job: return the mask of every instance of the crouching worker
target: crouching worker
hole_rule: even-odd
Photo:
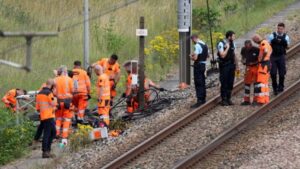
[[[128,75],[127,77],[126,86],[126,91],[124,92],[122,96],[127,98],[127,113],[132,113],[136,110],[138,109],[138,83],[133,83],[133,77],[131,71],[135,71],[130,62],[128,62],[123,65]],[[150,101],[151,95],[151,91],[149,90],[152,86],[153,87],[161,91],[163,91],[166,89],[161,88],[150,79],[146,77],[145,76],[144,85],[145,94],[144,92],[145,104],[146,107],[148,105],[146,104]]]
[[[259,49],[260,48],[253,46],[252,47],[252,43],[250,40],[246,40],[244,44],[244,46],[241,51],[242,61],[242,62],[246,67],[244,79],[244,91],[245,89],[244,97],[244,101],[240,104],[243,105],[249,105],[251,104],[250,99],[250,88],[252,84],[256,83],[257,73],[258,66],[257,68],[258,61]],[[253,101],[256,102],[256,96]]]
[[[98,112],[99,116],[102,116],[104,122],[108,127],[110,123],[109,110],[110,112],[110,98],[111,100],[110,91],[110,83],[108,75],[103,72],[105,71],[102,66],[98,65],[96,65],[95,68],[95,72],[98,78],[96,83],[98,100]]]
[[[2,99],[2,101],[5,105],[5,107],[9,109],[13,112],[15,112],[17,109],[17,101],[16,97],[21,95],[25,95],[27,94],[26,90],[18,89],[11,89],[11,91],[10,89]]]
[[[55,156],[56,155],[50,153],[51,151],[51,147],[52,141],[55,137],[56,135],[55,120],[55,116],[54,114],[57,101],[54,97],[51,89],[54,83],[53,79],[49,79],[46,83],[46,86],[42,88],[42,90],[37,94],[36,99],[36,108],[37,110],[40,114],[40,124],[43,128],[43,135],[42,150],[43,152],[42,157],[45,158],[54,158]]]

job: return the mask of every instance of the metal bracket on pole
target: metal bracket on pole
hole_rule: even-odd
[[[56,36],[59,34],[55,32],[4,32],[0,31],[0,36],[5,38],[6,37],[25,37],[26,43],[26,60],[25,65],[23,65],[16,63],[0,59],[0,64],[3,64],[11,66],[17,68],[26,70],[27,72],[31,71],[32,67],[32,39],[35,37],[49,37]]]

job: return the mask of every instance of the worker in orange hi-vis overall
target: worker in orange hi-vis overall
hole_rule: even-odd
[[[244,91],[245,89],[244,97],[244,101],[240,104],[243,105],[249,105],[251,104],[250,97],[250,91],[251,85],[256,83],[257,75],[258,62],[259,48],[254,46],[252,46],[252,44],[251,40],[246,40],[244,44],[244,46],[241,50],[242,62],[246,67],[244,78]]]
[[[1,100],[1,101],[6,105],[4,106],[13,112],[15,112],[17,109],[17,101],[16,97],[21,95],[25,95],[27,92],[26,90],[18,89],[12,89],[8,91]]]
[[[116,91],[116,87],[120,79],[121,72],[120,70],[120,66],[117,61],[118,60],[118,56],[115,54],[113,54],[109,57],[111,58],[103,58],[97,62],[93,64],[93,67],[95,67],[95,65],[99,65],[103,67],[104,73],[105,73],[109,76],[110,88],[111,97],[110,101],[110,105],[112,106],[114,97],[116,97],[117,93]]]
[[[72,71],[73,75],[72,80],[73,78],[74,87],[73,100],[72,102],[75,107],[77,111],[77,121],[80,123],[82,123],[84,119],[84,114],[86,109],[88,105],[88,100],[91,98],[90,93],[90,87],[91,85],[89,76],[88,76],[86,71],[81,68],[81,62],[79,61],[75,61],[74,64],[74,68]]]
[[[98,100],[98,113],[103,119],[104,122],[108,127],[110,123],[109,110],[110,112],[110,98],[111,100],[110,91],[110,87],[109,76],[105,73],[104,72],[103,67],[99,65],[96,65],[95,68],[95,72],[98,78],[96,83]]]
[[[257,79],[255,85],[255,100],[254,104],[259,105],[265,104],[269,102],[269,85],[268,85],[270,74],[270,57],[272,52],[272,48],[268,41],[263,39],[258,35],[254,35],[252,39],[255,43],[259,44],[259,51],[258,62]]]
[[[58,70],[58,74],[60,74],[59,76],[54,79],[54,83],[55,93],[54,93],[57,98],[58,103],[58,107],[55,114],[56,116],[56,135],[62,137],[62,143],[66,145],[69,132],[69,129],[71,124],[71,120],[73,116],[73,114],[70,110],[73,94],[72,96],[73,90],[73,81],[68,75],[67,67],[65,66],[61,66]],[[62,130],[62,135],[61,132],[61,128]]]

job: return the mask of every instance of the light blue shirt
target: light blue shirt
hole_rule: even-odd
[[[219,41],[217,48],[218,46],[218,52],[224,52],[224,44],[223,42],[225,42],[225,43],[229,43],[225,40],[224,39],[222,43],[221,41],[220,43]],[[234,47],[236,50],[236,45],[234,42]]]
[[[194,53],[197,55],[202,54],[203,50],[200,44],[198,43],[200,43],[204,45],[206,44],[202,41],[200,40],[198,40],[196,44],[194,46]],[[203,63],[206,64],[206,62],[205,61],[203,61],[199,63]]]
[[[271,43],[271,42],[274,38],[273,32],[272,34],[270,34],[268,38],[268,42]],[[285,37],[285,41],[286,40],[288,45],[290,45],[290,39],[288,35],[286,35]],[[276,34],[278,35],[277,31]]]

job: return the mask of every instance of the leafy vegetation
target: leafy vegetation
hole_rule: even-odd
[[[35,127],[34,127],[32,122],[28,121],[25,119],[20,119],[21,121],[20,125],[16,124],[16,115],[4,109],[0,109],[0,117],[1,115],[0,122],[0,165],[3,165],[12,160],[16,158],[18,158],[24,155],[28,149],[28,146],[32,141],[33,136],[35,131]]]

